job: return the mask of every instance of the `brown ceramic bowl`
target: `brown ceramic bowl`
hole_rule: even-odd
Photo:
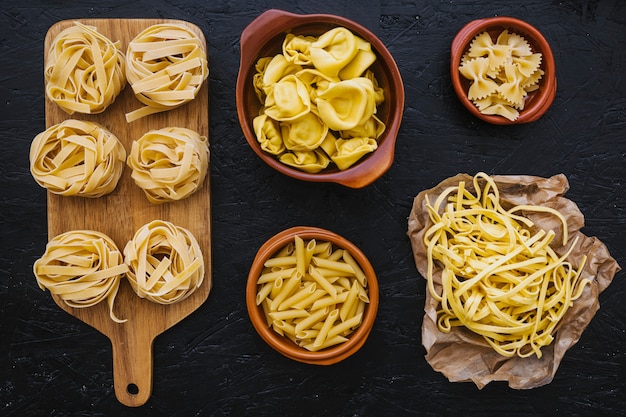
[[[287,357],[300,362],[319,365],[330,365],[342,361],[355,353],[362,347],[369,335],[377,314],[379,299],[377,278],[372,266],[364,254],[352,243],[343,237],[325,229],[313,227],[300,226],[291,228],[283,231],[274,236],[262,245],[253,261],[248,277],[246,289],[246,304],[251,322],[261,338],[277,351]],[[318,241],[329,241],[336,247],[348,250],[366,275],[369,302],[366,306],[361,325],[355,329],[346,342],[317,351],[310,351],[297,345],[288,338],[280,335],[267,325],[263,309],[256,304],[257,286],[257,280],[264,266],[265,261],[274,256],[277,252],[294,239],[296,234],[305,240],[314,238]]]
[[[471,21],[460,30],[452,42],[451,53],[450,71],[454,89],[459,99],[468,110],[477,117],[487,122],[500,125],[521,124],[536,121],[545,113],[552,103],[556,92],[556,72],[553,54],[547,41],[538,30],[526,22],[510,17],[495,17]],[[533,53],[542,52],[542,62],[540,67],[545,73],[539,83],[539,88],[533,92],[529,92],[525,100],[524,109],[520,111],[519,117],[513,121],[499,115],[483,115],[467,97],[470,81],[464,78],[458,70],[462,57],[467,51],[472,40],[480,33],[487,31],[494,40],[505,29],[524,37],[531,46]]]
[[[394,157],[395,144],[403,113],[404,103],[404,88],[400,73],[394,59],[381,41],[369,30],[359,24],[340,16],[321,14],[299,15],[273,9],[262,13],[246,27],[241,35],[240,43],[241,55],[240,66],[236,88],[236,98],[239,121],[246,139],[253,150],[261,159],[281,173],[300,180],[316,182],[334,182],[353,188],[361,188],[370,184],[381,176],[391,167]],[[260,57],[274,56],[282,51],[281,46],[286,33],[316,36],[338,26],[343,26],[370,43],[378,59],[371,67],[385,93],[385,102],[378,106],[377,116],[386,124],[386,130],[378,140],[378,148],[348,169],[341,171],[334,167],[312,174],[295,169],[278,161],[275,157],[263,151],[256,138],[253,128],[253,119],[259,114],[260,104],[255,94],[252,81],[255,63]]]

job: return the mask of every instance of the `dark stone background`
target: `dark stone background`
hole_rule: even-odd
[[[585,234],[599,236],[622,266],[626,265],[626,140],[626,2],[618,0],[506,1],[333,1],[123,0],[45,1],[23,0],[3,3],[0,13],[0,222],[0,416],[206,416],[314,415],[321,416],[614,416],[626,414],[626,286],[623,270],[600,298],[601,308],[579,342],[567,353],[551,385],[527,391],[510,390],[504,383],[492,383],[480,392],[472,383],[450,383],[426,363],[420,335],[426,284],[415,269],[405,228],[414,195],[459,172],[550,176],[565,173],[572,187],[566,196],[578,203],[586,218]],[[47,293],[40,290],[31,271],[33,261],[43,254],[46,242],[46,194],[29,175],[28,151],[32,138],[44,129],[43,44],[47,29],[60,19],[89,18],[171,18],[188,20],[203,29],[210,49],[210,123],[213,224],[213,291],[201,309],[156,339],[154,346],[154,390],[148,404],[133,410],[118,403],[113,392],[111,349],[107,338],[58,308]],[[239,34],[260,12],[273,7],[299,13],[333,13],[352,18],[373,30],[393,53],[405,81],[406,105],[394,165],[382,178],[364,189],[354,190],[335,185],[301,183],[272,171],[248,148],[237,121],[234,95],[239,56]],[[365,346],[351,358],[329,368],[296,363],[274,352],[257,336],[246,315],[244,290],[247,271],[258,247],[271,235],[295,224],[325,227],[351,239],[369,256],[379,277],[381,301],[377,322]],[[477,121],[459,104],[450,84],[448,50],[455,33],[471,19],[510,14],[536,26],[551,43],[559,75],[556,101],[545,116],[533,124],[504,128]]]

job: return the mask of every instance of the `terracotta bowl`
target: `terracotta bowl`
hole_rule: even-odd
[[[321,14],[299,15],[273,9],[261,14],[247,26],[241,34],[240,45],[241,53],[240,66],[236,88],[236,101],[239,121],[246,139],[255,153],[270,166],[284,174],[303,181],[322,182],[332,182],[353,188],[361,188],[370,184],[381,176],[391,167],[394,157],[395,144],[403,113],[404,103],[404,88],[400,73],[394,59],[381,41],[370,31],[359,24],[340,16]],[[295,169],[278,161],[275,157],[263,151],[256,138],[253,128],[253,119],[259,114],[260,104],[255,94],[252,81],[255,63],[260,57],[273,56],[281,52],[281,46],[286,33],[317,36],[337,26],[343,26],[370,43],[378,59],[371,67],[385,93],[385,102],[378,106],[377,116],[386,124],[386,130],[378,140],[378,148],[348,169],[341,171],[334,167],[312,174]]]
[[[330,365],[342,361],[355,353],[362,347],[369,335],[377,314],[379,299],[379,289],[376,275],[370,263],[364,254],[352,243],[343,237],[325,229],[313,227],[300,226],[285,230],[272,237],[262,245],[253,261],[248,277],[246,289],[246,304],[250,319],[254,327],[263,340],[278,352],[287,357],[300,362],[319,365]],[[297,345],[288,338],[280,335],[267,325],[263,309],[256,304],[257,286],[257,280],[261,274],[265,261],[272,257],[281,249],[294,240],[296,234],[304,240],[314,238],[319,242],[324,241],[331,242],[333,246],[348,250],[366,275],[369,301],[366,305],[361,325],[355,329],[346,342],[317,351],[310,351]]]
[[[475,116],[485,121],[493,124],[504,125],[528,123],[538,120],[548,109],[552,103],[556,92],[556,72],[553,54],[547,41],[538,30],[526,22],[510,17],[495,17],[471,21],[458,32],[452,43],[451,50],[450,71],[454,89],[458,97],[465,107]],[[542,52],[542,62],[540,67],[545,73],[539,83],[539,88],[533,92],[529,92],[525,100],[524,109],[520,111],[519,117],[513,121],[499,115],[483,115],[467,97],[470,81],[464,78],[458,70],[462,57],[467,51],[473,38],[486,30],[494,40],[505,29],[524,37],[531,46],[533,53]]]

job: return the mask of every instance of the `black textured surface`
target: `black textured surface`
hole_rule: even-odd
[[[566,355],[551,385],[531,390],[515,392],[502,383],[492,383],[480,392],[472,383],[450,383],[426,364],[420,333],[426,285],[414,267],[405,225],[414,195],[459,172],[540,175],[567,174],[571,188],[566,196],[577,202],[586,217],[585,234],[599,236],[622,266],[626,266],[626,48],[626,3],[619,0],[593,1],[578,0],[505,2],[483,1],[294,1],[90,0],[78,2],[25,0],[3,4],[0,13],[0,224],[0,416],[103,416],[120,415],[181,416],[205,415],[434,416],[624,416],[626,405],[626,289],[624,270],[600,297],[601,308],[579,342]],[[188,20],[203,29],[209,46],[211,165],[213,214],[213,290],[205,304],[191,316],[156,339],[154,346],[154,386],[151,399],[142,408],[129,409],[116,401],[112,384],[111,347],[106,337],[56,307],[47,292],[40,291],[31,272],[32,263],[43,253],[47,239],[45,191],[35,184],[28,170],[28,151],[32,138],[44,129],[43,44],[47,29],[58,20],[83,17],[174,18]],[[249,149],[238,126],[234,94],[239,56],[239,33],[258,14],[272,6],[299,13],[333,13],[352,18],[373,30],[389,48],[402,71],[407,99],[394,165],[379,181],[359,191],[334,185],[301,183],[271,171]],[[264,344],[248,320],[243,296],[247,271],[258,247],[270,236],[294,224],[321,226],[348,237],[368,255],[379,276],[381,301],[377,322],[365,346],[351,358],[331,367],[306,366],[283,357]],[[510,127],[491,126],[474,119],[460,104],[451,89],[448,66],[449,45],[456,33],[468,20],[506,14],[535,25],[551,43],[557,66],[558,88],[556,100],[546,115],[534,124]]]

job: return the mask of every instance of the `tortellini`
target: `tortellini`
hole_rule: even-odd
[[[313,173],[319,172],[332,165],[341,170],[347,169],[368,153],[373,152],[378,146],[377,140],[385,131],[385,124],[376,115],[378,106],[384,102],[385,95],[370,67],[377,60],[371,44],[343,27],[336,27],[318,36],[287,34],[282,44],[282,52],[272,57],[263,57],[257,60],[253,80],[254,90],[262,106],[258,116],[252,121],[255,135],[263,150],[277,157],[280,162],[306,172]]]
[[[542,60],[542,53],[533,53],[529,44],[522,36],[504,30],[499,35],[494,43],[488,32],[483,32],[474,38],[466,55],[462,58],[459,70],[462,76],[471,81],[467,96],[476,106],[481,113],[491,115],[499,115],[513,121],[519,117],[519,111],[524,109],[525,99],[528,93],[537,89],[538,84],[544,73],[540,67]]]

